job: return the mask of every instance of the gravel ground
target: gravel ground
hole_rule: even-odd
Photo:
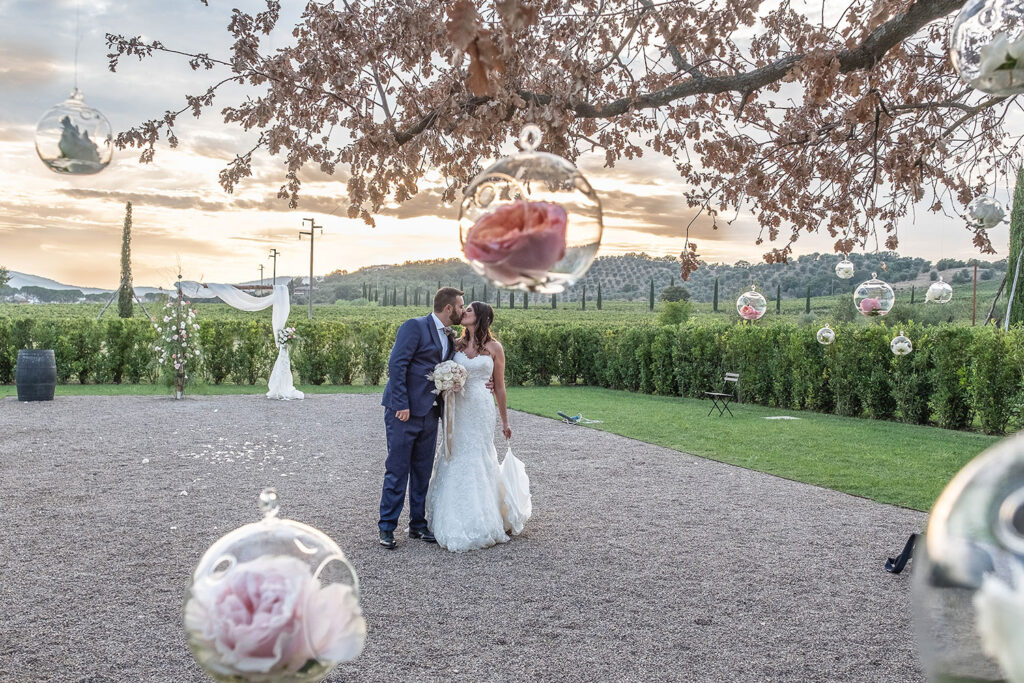
[[[221,533],[259,518],[255,497],[265,484],[277,486],[284,516],[318,526],[341,545],[360,574],[370,639],[361,658],[334,671],[331,681],[818,681],[921,680],[909,622],[909,575],[889,576],[881,565],[926,518],[922,514],[714,462],[605,433],[519,413],[513,414],[514,444],[531,477],[535,512],[524,534],[501,546],[460,556],[398,534],[400,546],[391,553],[378,547],[375,526],[385,451],[382,412],[374,395],[314,395],[301,402],[271,402],[256,396],[192,397],[180,402],[161,397],[61,397],[49,404],[0,399],[0,480],[4,488],[0,510],[0,681],[202,681],[181,633],[181,607],[191,568]]]

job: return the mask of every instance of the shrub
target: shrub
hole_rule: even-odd
[[[972,422],[972,416],[968,378],[968,357],[966,351],[971,348],[971,329],[951,326],[942,326],[931,333],[932,383],[934,390],[932,397],[932,411],[936,422],[943,427],[953,429],[964,429]]]
[[[660,325],[677,325],[685,322],[691,317],[692,311],[692,306],[689,301],[679,300],[667,300],[659,314],[658,321]]]

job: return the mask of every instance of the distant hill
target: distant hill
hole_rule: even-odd
[[[754,284],[772,300],[778,288],[783,298],[805,297],[809,285],[811,296],[821,296],[851,289],[858,283],[871,277],[872,272],[897,287],[928,282],[930,271],[939,267],[948,281],[963,268],[974,262],[945,259],[935,264],[919,257],[903,257],[893,251],[849,257],[856,267],[854,277],[846,281],[835,278],[834,269],[841,256],[833,254],[808,254],[792,260],[786,264],[749,263],[742,261],[732,264],[702,264],[686,283],[680,279],[678,260],[673,257],[654,257],[640,253],[599,257],[582,280],[559,297],[564,300],[575,301],[581,297],[585,285],[588,300],[594,300],[600,282],[603,297],[609,299],[643,299],[649,296],[650,281],[654,280],[656,294],[672,284],[685,286],[696,301],[712,301],[715,279],[719,279],[719,294],[722,301],[734,298]],[[361,297],[363,291],[397,287],[400,303],[407,287],[409,302],[413,302],[415,289],[419,287],[422,297],[432,293],[440,285],[458,286],[480,298],[483,293],[484,280],[475,274],[469,265],[457,258],[365,267],[351,273],[338,271],[327,275],[319,288],[317,300],[354,299]],[[979,261],[979,276],[984,279],[1001,278],[1006,268],[1006,259],[995,262]],[[488,298],[493,300],[495,288],[488,285]]]
[[[83,287],[64,284],[49,278],[9,270],[10,279],[6,286],[16,289],[26,287],[38,287],[53,290],[80,290],[84,295],[97,294],[110,294],[115,290],[97,288]],[[164,291],[159,288],[138,286],[134,289],[140,297],[150,293],[157,293]]]

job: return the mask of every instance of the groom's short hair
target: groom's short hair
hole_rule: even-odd
[[[433,310],[436,314],[442,312],[446,306],[451,305],[454,307],[457,297],[462,296],[465,292],[453,287],[443,287],[436,292],[433,302]]]

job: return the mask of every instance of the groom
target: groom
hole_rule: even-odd
[[[440,411],[439,398],[433,393],[434,383],[426,378],[438,363],[451,358],[455,351],[455,337],[450,325],[460,323],[464,309],[463,292],[453,287],[444,287],[435,292],[432,314],[408,320],[399,328],[389,361],[389,379],[381,401],[385,411],[385,425],[388,451],[380,507],[379,531],[380,545],[392,550],[397,546],[394,536],[408,485],[410,514],[409,537],[435,543],[435,538],[426,526],[425,501],[433,464]]]

